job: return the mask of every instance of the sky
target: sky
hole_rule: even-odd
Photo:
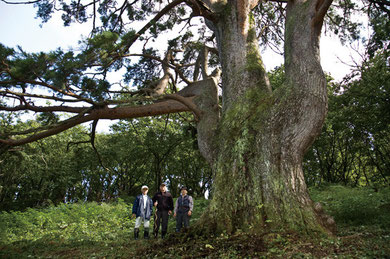
[[[0,0],[0,43],[10,47],[21,46],[25,51],[32,52],[47,51],[54,50],[60,47],[65,49],[76,48],[79,41],[83,35],[87,36],[91,26],[90,24],[79,24],[68,27],[64,27],[59,15],[55,16],[48,23],[42,24],[40,19],[36,19],[36,9],[31,5],[8,5]],[[341,45],[337,39],[329,37],[321,37],[321,63],[325,72],[329,74],[338,81],[342,79],[351,70],[347,64],[352,64],[352,59],[359,60],[359,56],[348,48]],[[268,71],[283,63],[283,57],[271,51],[268,51],[263,54],[263,61]],[[110,124],[108,121],[99,122],[99,129],[105,131],[101,126],[106,127]]]
[[[67,48],[75,45],[76,47],[81,35],[90,27],[87,24],[69,27],[64,27],[62,22],[58,19],[51,20],[40,27],[41,21],[40,19],[36,19],[36,9],[31,5],[9,5],[0,1],[0,42],[9,47],[14,47],[18,45],[22,46],[26,51],[32,52],[54,50],[59,47]]]

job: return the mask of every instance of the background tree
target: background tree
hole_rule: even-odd
[[[94,148],[89,143],[90,141],[85,127],[76,127],[66,132],[19,147],[14,148],[0,155],[0,170],[2,177],[0,183],[1,210],[22,209],[50,204],[56,204],[64,202],[93,201],[101,202],[115,200],[119,197],[127,201],[132,201],[132,197],[139,194],[140,187],[145,184],[149,185],[152,191],[156,190],[161,180],[155,178],[157,173],[164,181],[168,180],[170,190],[178,197],[179,187],[184,184],[191,187],[191,195],[204,197],[206,191],[211,188],[211,170],[201,156],[196,144],[196,133],[190,122],[177,115],[169,115],[166,119],[154,118],[143,118],[135,122],[123,121],[112,126],[112,133],[96,134]],[[3,115],[0,121],[4,127],[25,127],[33,121],[12,123]]]
[[[112,126],[113,134],[108,137],[104,146],[106,152],[113,152],[113,155],[108,155],[104,150],[101,154],[104,162],[111,165],[111,170],[117,171],[121,170],[123,176],[132,177],[139,176],[132,181],[132,191],[129,190],[128,194],[134,195],[138,193],[141,185],[148,184],[152,191],[157,191],[159,186],[163,181],[167,181],[171,192],[177,196],[180,185],[186,184],[190,186],[195,196],[203,196],[208,188],[207,183],[210,181],[211,175],[210,169],[200,154],[196,144],[196,132],[191,132],[196,129],[180,115],[173,114],[162,118],[155,117],[145,118],[129,121],[123,121]],[[123,186],[129,185],[126,182],[128,178],[116,178],[114,183]],[[199,186],[199,182],[204,182],[204,185]]]
[[[380,50],[372,57],[367,56],[367,59],[358,70],[358,75],[354,73],[343,84],[334,84],[330,91],[329,111],[327,120],[320,136],[306,156],[305,165],[308,181],[314,184],[318,184],[322,182],[337,183],[341,182],[350,185],[371,185],[378,186],[389,183],[389,163],[387,154],[390,150],[388,129],[390,124],[388,113],[389,109],[389,78],[388,50]]]
[[[67,152],[67,144],[74,139],[82,139],[86,137],[85,131],[80,127],[76,127],[68,131],[44,140],[31,143],[21,148],[15,148],[0,156],[0,170],[1,176],[0,185],[1,190],[0,195],[1,205],[1,209],[20,209],[53,203],[57,203],[72,199],[77,200],[80,196],[73,197],[74,189],[83,181],[79,170],[81,170],[73,152]],[[21,129],[25,128],[38,123],[31,121],[24,123],[20,122],[13,126]]]

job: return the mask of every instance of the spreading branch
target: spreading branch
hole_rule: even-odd
[[[134,106],[119,106],[111,108],[106,105],[101,107],[93,106],[89,108],[73,108],[78,110],[79,114],[69,119],[50,126],[49,128],[44,128],[36,129],[37,131],[41,130],[41,132],[37,132],[33,135],[18,139],[6,138],[8,139],[0,139],[0,143],[7,146],[18,146],[51,136],[57,134],[77,125],[90,121],[93,121],[101,119],[109,119],[113,120],[118,119],[126,119],[160,115],[181,112],[193,112],[198,120],[201,119],[202,113],[193,100],[198,96],[200,96],[210,83],[210,78],[196,82],[191,84],[175,94],[167,95],[163,95],[156,98],[154,103],[146,105]],[[216,76],[215,73],[211,75],[219,78],[219,72]],[[56,109],[62,109],[61,106],[57,106]],[[9,132],[7,136],[13,136]],[[45,107],[48,109],[52,107]],[[34,130],[28,131],[33,132]]]
[[[129,48],[136,42],[141,35],[142,35],[157,22],[160,18],[166,14],[172,9],[182,3],[186,1],[184,0],[176,0],[170,3],[166,6],[155,16],[140,30],[133,36],[125,46],[124,51],[124,53],[128,52]]]
[[[4,71],[12,78],[12,80],[4,81],[0,81],[0,85],[13,85],[24,84],[37,85],[42,86],[51,90],[55,92],[57,92],[67,96],[72,97],[79,100],[79,101],[83,101],[91,104],[95,104],[93,101],[87,98],[82,97],[70,91],[66,91],[58,88],[48,83],[42,81],[27,79],[20,78],[14,75],[11,71],[7,64],[3,61],[2,62],[2,63],[5,67]]]
[[[0,91],[0,95],[5,95],[9,94],[13,96],[24,97],[28,97],[35,98],[39,99],[52,100],[65,103],[72,102],[80,102],[84,100],[74,99],[67,99],[61,98],[54,96],[42,95],[27,93],[17,92],[7,89],[4,91]],[[0,83],[1,85],[1,81]]]
[[[14,133],[9,132],[0,137],[1,146],[17,146],[32,142],[57,134],[77,125],[87,122],[93,121],[93,132],[99,119],[125,119],[181,112],[193,112],[197,120],[201,120],[202,112],[193,100],[202,93],[205,82],[210,79],[208,73],[208,52],[217,50],[205,46],[198,57],[203,80],[195,82],[189,81],[181,70],[185,67],[193,66],[194,64],[183,65],[174,63],[173,53],[181,50],[168,50],[164,59],[145,54],[132,54],[128,52],[133,43],[160,19],[175,7],[183,3],[190,5],[195,13],[212,19],[213,12],[200,0],[174,0],[157,13],[146,25],[133,36],[119,52],[113,53],[113,60],[126,57],[140,56],[158,61],[162,66],[163,76],[157,81],[147,99],[148,104],[135,106],[132,104],[137,103],[135,99],[127,100],[106,100],[98,102],[78,94],[79,92],[69,87],[59,88],[41,78],[31,79],[21,78],[12,72],[6,61],[2,59],[2,72],[9,77],[6,81],[1,81],[0,86],[4,86],[4,90],[0,91],[0,95],[17,100],[21,104],[11,107],[6,104],[0,105],[0,111],[7,111],[62,112],[76,115],[68,119],[42,127],[32,128],[22,132]],[[176,83],[178,77],[189,86],[174,94],[164,95],[170,80]],[[27,86],[41,86],[54,93],[53,95],[29,93]],[[36,99],[52,100],[63,105],[38,106],[34,103]],[[87,106],[64,105],[62,104],[84,102]],[[121,14],[127,5],[125,2],[118,10]],[[174,70],[176,74],[176,80],[169,71]],[[96,8],[94,4],[94,17],[96,12]],[[124,94],[135,94],[129,91]],[[16,91],[17,86],[21,89]]]

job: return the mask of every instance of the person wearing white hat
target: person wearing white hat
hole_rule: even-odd
[[[144,221],[144,237],[145,239],[149,239],[149,229],[151,214],[152,216],[153,204],[152,199],[147,195],[149,188],[145,185],[140,188],[142,189],[141,190],[142,194],[138,195],[135,200],[133,205],[132,212],[132,218],[136,218],[135,226],[134,231],[134,239],[138,240],[139,234],[139,228],[141,225],[142,221]]]

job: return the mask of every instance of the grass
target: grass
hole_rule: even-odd
[[[169,232],[171,233],[167,239],[133,240],[134,221],[130,217],[131,205],[121,200],[115,203],[107,204],[90,203],[66,204],[39,209],[29,209],[23,212],[0,212],[0,258],[158,258],[162,257],[169,258],[325,258],[390,258],[390,187],[377,192],[368,188],[351,188],[340,186],[327,186],[311,189],[310,193],[314,201],[320,201],[327,212],[335,218],[338,226],[337,236],[333,238],[313,239],[302,238],[294,233],[286,233],[282,235],[275,233],[257,236],[239,232],[234,235],[221,235],[209,237],[199,237],[192,234],[174,234],[175,222],[171,217],[169,221]],[[191,224],[194,224],[208,204],[207,200],[197,199]]]

